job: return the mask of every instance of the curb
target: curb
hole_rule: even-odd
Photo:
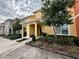
[[[38,48],[44,50],[56,53],[57,54],[65,56],[76,59],[79,59],[79,57],[76,57],[63,52],[57,50],[53,51],[50,50],[45,48],[41,48],[41,47],[28,44],[25,45],[30,45],[30,46]]]

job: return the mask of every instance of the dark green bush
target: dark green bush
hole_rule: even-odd
[[[47,41],[46,40],[46,37],[42,36],[39,36],[41,37],[37,39],[43,42]]]
[[[74,40],[78,38],[77,37],[71,36],[65,36],[59,35],[57,36],[58,38],[57,43],[63,45],[73,45],[74,44]]]
[[[55,38],[52,36],[50,36],[44,33],[45,34],[40,36],[39,40],[43,42],[47,42],[51,43],[54,42]]]
[[[56,43],[62,45],[75,45],[73,44],[78,45],[79,45],[79,39],[77,37],[71,36],[59,35],[57,35],[57,39]],[[47,36],[42,36],[41,35],[40,40],[44,42],[48,42],[51,43],[56,41],[54,40],[56,40],[54,35],[45,35]]]
[[[79,46],[79,38],[77,39],[75,39],[74,42],[75,45]]]
[[[58,38],[57,43],[63,45],[73,45],[75,43],[72,41],[76,39],[70,36],[61,36],[61,38]]]
[[[53,43],[55,40],[55,38],[51,36],[46,36],[46,41],[50,43]]]
[[[46,42],[47,38],[46,35],[47,37],[47,33],[42,32],[40,36],[41,37],[37,39],[41,41],[43,42]]]
[[[57,44],[64,45],[64,40],[62,39],[58,39],[56,42]]]
[[[42,36],[46,37],[47,35],[47,33],[42,32],[41,35]]]
[[[20,38],[21,38],[21,34],[14,34],[10,36],[10,39],[13,40]]]
[[[10,39],[10,36],[4,34],[3,36],[2,34],[2,37]]]
[[[7,38],[11,40],[15,40],[16,39],[21,38],[21,34],[12,34],[10,35],[1,35],[1,37]]]

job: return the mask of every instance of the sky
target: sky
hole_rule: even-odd
[[[19,18],[23,18],[31,14],[32,14],[33,11],[41,8],[41,0],[0,0],[0,23],[4,22],[6,19],[10,19]]]

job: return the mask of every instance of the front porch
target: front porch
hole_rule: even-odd
[[[42,30],[41,25],[40,25],[36,22],[32,23],[30,23],[22,24],[22,38],[25,37],[29,38],[31,35],[35,35],[36,38],[41,34]]]

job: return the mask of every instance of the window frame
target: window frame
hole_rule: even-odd
[[[59,27],[60,29],[59,30],[61,31],[58,31],[59,33],[56,32],[56,35],[70,35],[70,26],[66,24],[67,26],[68,34],[64,34],[62,33],[63,29],[63,27],[64,25]],[[56,31],[57,31],[57,30],[56,29]]]

